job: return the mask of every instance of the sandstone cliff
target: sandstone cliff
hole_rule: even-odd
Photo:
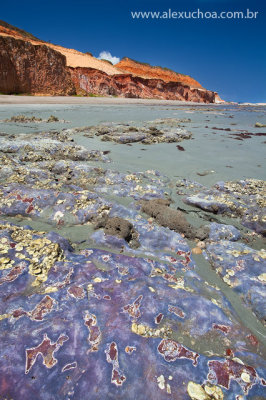
[[[66,68],[66,60],[63,55],[44,45],[33,45],[25,40],[15,39],[11,37],[0,36],[0,92],[9,94],[14,93],[48,94],[53,95],[70,95],[75,93],[75,89],[71,80],[71,76],[69,72]]]
[[[101,71],[88,68],[69,68],[77,93],[88,93],[99,94],[104,96],[108,96],[108,95],[131,98],[151,98],[173,100],[188,101],[210,103],[214,103],[216,100],[217,93],[205,89],[193,88],[180,82],[166,82],[160,79],[147,79],[129,74],[113,75],[108,75]]]
[[[75,50],[65,48],[42,41],[22,30],[0,21],[0,92],[9,94],[14,93],[23,93],[53,95],[93,94],[107,96],[115,96],[141,98],[151,98],[175,100],[183,100],[208,103],[213,103],[219,100],[217,93],[202,88],[200,84],[192,78],[169,70],[138,63],[126,58],[115,66],[107,62],[97,59],[91,55],[81,53]]]
[[[121,71],[111,64],[104,61],[98,59],[89,54],[80,52],[74,49],[70,49],[40,40],[29,33],[4,22],[0,20],[0,35],[5,36],[10,36],[19,39],[25,40],[29,42],[34,45],[42,45],[44,44],[48,47],[60,53],[66,57],[66,65],[72,67],[83,67],[94,68],[105,72],[110,75],[117,74],[121,74]]]
[[[116,68],[118,68],[122,71],[126,73],[130,73],[134,75],[139,76],[146,78],[160,79],[166,82],[181,82],[192,87],[199,88],[203,87],[194,79],[187,75],[180,74],[173,71],[167,68],[163,68],[158,66],[152,66],[146,63],[142,63],[131,59],[125,56],[117,65],[116,63]]]

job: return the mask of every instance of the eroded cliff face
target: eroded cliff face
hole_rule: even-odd
[[[110,75],[119,74],[122,72],[118,69],[112,64],[102,60],[97,59],[88,53],[83,53],[76,50],[67,48],[48,42],[43,41],[35,37],[31,34],[27,32],[13,26],[5,22],[0,20],[0,34],[3,36],[8,36],[12,37],[16,39],[21,39],[29,42],[34,45],[45,45],[50,48],[58,52],[66,57],[66,65],[73,68],[78,67],[94,68],[105,72]]]
[[[191,77],[190,76],[177,73],[169,69],[156,66],[152,66],[148,64],[144,63],[138,62],[127,57],[124,57],[117,65],[116,63],[116,68],[119,68],[121,71],[145,78],[154,79],[160,79],[166,82],[181,82],[192,87],[198,88],[202,88],[201,84]]]
[[[110,76],[101,71],[89,68],[69,68],[77,93],[91,93],[106,96],[110,95],[131,98],[152,98],[174,100],[188,101],[210,103],[214,103],[216,98],[217,93],[203,89],[192,88],[179,82],[166,82],[160,79],[147,79],[129,74],[114,75]]]
[[[205,89],[191,77],[179,74],[172,71],[158,67],[153,67],[125,58],[115,66],[89,55],[41,41],[30,34],[1,21],[0,22],[0,92],[8,94],[17,93],[23,93],[49,95],[69,95],[80,94],[85,95],[92,94],[106,96],[115,96],[131,98],[150,98],[212,103],[219,100],[217,93]]]
[[[71,80],[71,76],[66,67],[66,60],[64,56],[56,51],[44,45],[34,45],[27,41],[7,36],[0,36],[0,92],[8,94],[15,93],[21,93],[59,95],[68,95],[75,94],[75,88]]]

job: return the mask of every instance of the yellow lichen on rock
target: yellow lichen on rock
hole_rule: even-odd
[[[210,400],[210,398],[201,385],[191,381],[188,383],[187,390],[187,391],[189,395],[192,400]]]
[[[241,375],[241,379],[246,383],[250,383],[250,376],[247,372],[243,372]]]
[[[258,280],[264,283],[266,282],[266,273],[263,273],[258,276]]]
[[[49,286],[45,287],[45,289],[40,292],[43,294],[53,293],[58,291],[58,287],[56,286]]]
[[[223,400],[223,394],[222,390],[218,386],[206,384],[207,385],[202,386],[199,384],[190,381],[187,387],[187,391],[192,400]]]
[[[12,262],[9,258],[5,257],[2,257],[4,258],[0,258],[0,270],[3,270],[11,268],[13,266],[14,262],[12,259]]]
[[[54,243],[45,237],[41,237],[37,239],[33,239],[33,237],[36,233],[43,236],[46,232],[37,232],[33,230],[25,229],[22,227],[17,227],[8,224],[4,225],[0,225],[0,229],[4,230],[4,229],[8,228],[12,230],[11,237],[16,242],[15,249],[17,251],[16,256],[21,259],[30,262],[29,269],[29,273],[37,278],[33,281],[32,286],[38,286],[47,280],[47,277],[50,269],[54,266],[55,262],[64,260],[63,253],[58,243]],[[0,259],[0,269],[5,269],[13,267],[15,262],[6,257]],[[1,241],[0,249],[6,246],[6,241],[4,237]],[[26,254],[18,253],[23,250],[27,253]]]
[[[166,389],[165,388],[165,379],[163,375],[160,375],[157,379],[158,387],[162,390]]]
[[[0,315],[0,321],[8,318],[11,317],[12,314],[4,314]]]
[[[188,292],[193,292],[193,289],[190,288],[185,286],[184,281],[181,277],[175,284],[169,284],[168,286],[176,290],[181,289],[182,289]]]
[[[49,271],[57,261],[62,261],[64,258],[60,247],[58,243],[53,243],[49,240],[45,238],[41,239],[37,239],[33,241],[29,244],[29,249],[27,248],[28,253],[32,255],[31,262],[29,269],[29,273],[34,276],[36,276],[35,280],[32,284],[32,286],[37,286],[46,281],[48,276]]]
[[[258,251],[258,254],[260,258],[265,259],[266,259],[266,250],[264,249],[260,249],[262,250]]]
[[[223,400],[223,393],[221,388],[217,386],[213,385],[209,385],[207,383],[204,387],[205,392],[210,396],[211,396],[211,399],[219,400]]]
[[[155,329],[143,324],[138,324],[134,322],[131,327],[131,331],[136,334],[140,336],[147,337],[154,337],[167,338],[171,335],[172,331],[173,330],[169,327],[163,327],[159,329]]]

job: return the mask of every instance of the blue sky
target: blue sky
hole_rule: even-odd
[[[266,102],[266,42],[265,38],[266,12],[266,2],[262,0],[230,0],[179,0],[82,0],[48,0],[44,1],[32,0],[14,0],[10,2],[1,2],[0,19],[25,30],[44,40],[85,52],[90,51],[97,57],[102,50],[109,51],[114,56],[121,58],[125,56],[155,65],[161,65],[182,73],[190,75],[199,81],[206,88],[217,91],[224,100],[235,101]],[[174,11],[193,11],[199,9],[203,11],[246,11],[247,8],[258,12],[257,19],[221,19],[217,20],[205,19],[163,19],[135,20],[131,18],[130,11],[162,11],[170,9]]]

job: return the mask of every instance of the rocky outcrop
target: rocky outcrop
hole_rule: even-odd
[[[141,211],[147,214],[154,219],[159,225],[163,226],[180,233],[183,234],[186,238],[193,239],[197,238],[201,240],[206,239],[208,236],[209,230],[208,226],[197,228],[193,227],[187,220],[184,215],[182,211],[171,208],[170,205],[171,201],[167,199],[157,199],[141,201]]]
[[[69,68],[77,93],[91,93],[105,96],[109,95],[130,98],[151,98],[173,100],[188,101],[208,103],[214,103],[217,95],[217,93],[206,89],[192,88],[179,82],[166,82],[160,79],[147,79],[129,74],[113,75],[108,75],[102,71],[89,68]]]
[[[13,38],[8,36],[0,36],[0,92],[8,94],[17,93],[43,94],[56,95],[68,95],[75,94],[75,89],[69,72],[66,67],[66,57],[45,45],[34,45],[27,41]]]
[[[136,143],[138,142],[147,145],[151,145],[161,143],[172,143],[190,139],[192,137],[192,133],[185,129],[183,124],[192,122],[190,119],[184,119],[166,118],[164,119],[157,119],[150,121],[143,122],[141,127],[137,124],[108,122],[89,127],[84,127],[86,130],[85,137],[91,138],[95,136],[100,137],[102,141],[111,141],[122,144]]]
[[[116,68],[119,68],[122,72],[131,74],[145,78],[152,79],[160,79],[166,82],[180,82],[186,85],[197,88],[202,88],[201,84],[191,77],[190,76],[175,72],[167,68],[157,66],[153,66],[147,63],[143,63],[138,61],[133,60],[125,56],[117,65],[116,63]]]

